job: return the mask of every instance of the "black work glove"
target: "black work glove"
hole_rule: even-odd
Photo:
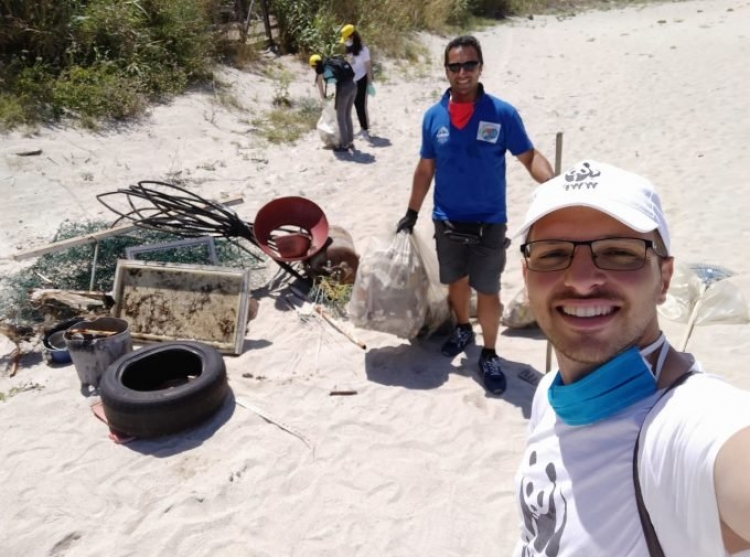
[[[406,231],[411,234],[415,225],[417,221],[418,216],[418,212],[408,208],[405,216],[400,219],[397,226],[396,232]]]

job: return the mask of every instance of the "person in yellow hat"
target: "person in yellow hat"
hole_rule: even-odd
[[[342,27],[340,32],[341,36],[340,42],[345,45],[348,59],[355,72],[354,81],[357,86],[357,92],[354,104],[361,130],[359,136],[369,140],[369,117],[367,105],[369,95],[374,95],[373,72],[370,51],[363,43],[361,36],[353,24],[347,24]]]
[[[354,71],[348,61],[339,57],[324,57],[319,54],[312,54],[309,59],[309,65],[316,71],[316,78],[315,82],[318,88],[321,99],[327,99],[327,86],[335,83],[335,94],[334,101],[340,137],[340,144],[333,149],[337,151],[347,151],[353,148],[353,142],[354,136],[353,131],[352,110],[357,90],[354,80]]]

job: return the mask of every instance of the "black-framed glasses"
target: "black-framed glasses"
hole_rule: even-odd
[[[520,247],[528,269],[535,271],[547,272],[564,270],[570,266],[578,246],[588,246],[591,252],[593,262],[596,267],[603,270],[622,271],[638,270],[644,266],[647,259],[647,250],[652,249],[657,255],[662,256],[656,251],[654,242],[649,239],[621,237],[611,237],[588,241],[542,240],[525,243]]]
[[[452,73],[459,73],[461,69],[467,72],[472,72],[479,66],[480,62],[476,60],[470,61],[449,63],[444,66]]]

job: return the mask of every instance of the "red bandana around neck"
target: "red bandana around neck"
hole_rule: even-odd
[[[474,102],[469,102],[461,103],[450,100],[449,103],[449,114],[452,125],[461,130],[469,122],[474,110]]]

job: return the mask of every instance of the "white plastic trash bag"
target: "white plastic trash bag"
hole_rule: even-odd
[[[664,303],[658,306],[658,313],[662,316],[670,320],[683,323],[689,322],[688,321],[695,303],[700,295],[702,288],[700,279],[687,267],[683,265],[675,265],[671,283]]]
[[[528,297],[525,287],[520,289],[507,305],[504,305],[501,320],[504,325],[510,328],[524,328],[533,326],[536,322]]]
[[[361,257],[347,312],[353,324],[358,327],[393,334],[402,338],[413,339],[425,328],[428,332],[437,328],[449,315],[446,290],[430,276],[437,274],[437,262],[429,260],[430,251],[422,241],[417,239],[416,232],[412,234],[402,232],[386,237],[373,237],[367,250]],[[428,262],[427,267],[420,253],[420,245]]]
[[[750,322],[750,312],[748,304],[738,287],[730,281],[723,280],[734,273],[718,266],[714,266],[717,276],[713,278],[700,277],[699,273],[713,270],[711,266],[702,264],[676,265],[665,303],[657,307],[661,316],[677,322],[686,323],[692,320],[694,325],[714,323],[739,324]]]
[[[425,271],[428,285],[427,298],[428,307],[421,333],[428,336],[434,332],[451,319],[451,310],[448,299],[448,291],[447,286],[441,284],[439,277],[439,265],[434,243],[428,244],[417,230],[413,230],[411,236]]]
[[[729,281],[723,281],[710,285],[700,299],[700,305],[698,309],[695,324],[700,325],[713,323],[742,324],[750,322],[750,312],[748,308],[748,303],[737,286]]]
[[[323,106],[322,113],[316,127],[325,146],[330,147],[338,147],[340,144],[340,135],[336,113],[333,102],[329,101],[324,101]]]

